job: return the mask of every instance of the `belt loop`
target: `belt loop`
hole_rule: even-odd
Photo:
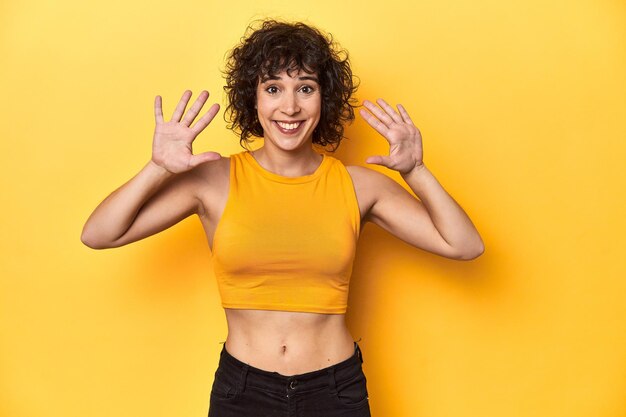
[[[244,365],[241,372],[239,392],[244,392],[245,390],[247,380],[247,376],[249,368],[249,364],[244,364]]]
[[[355,353],[358,357],[361,363],[363,363],[363,357],[362,352],[357,342],[355,342]]]
[[[328,380],[330,391],[331,394],[335,395],[337,394],[335,377],[334,368],[335,367],[330,367],[328,370]]]

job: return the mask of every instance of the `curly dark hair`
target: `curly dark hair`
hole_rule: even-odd
[[[228,96],[229,103],[224,116],[229,128],[239,134],[241,147],[251,142],[250,136],[263,137],[263,129],[257,117],[256,104],[256,89],[261,78],[275,75],[286,70],[288,74],[302,70],[308,73],[317,73],[321,95],[321,111],[320,120],[313,133],[312,142],[335,151],[344,137],[344,123],[353,121],[356,100],[353,96],[359,84],[354,82],[347,51],[339,47],[330,35],[326,35],[318,29],[301,22],[289,23],[271,19],[261,21],[261,27],[255,28],[255,22],[249,26],[239,44],[228,53],[224,74],[226,81],[224,89]]]

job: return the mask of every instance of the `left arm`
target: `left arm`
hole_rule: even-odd
[[[484,245],[478,232],[465,212],[445,190],[424,164],[421,134],[403,107],[398,104],[399,114],[381,98],[378,102],[382,109],[367,100],[363,103],[371,113],[361,110],[360,113],[371,126],[387,139],[390,144],[390,156],[370,156],[365,162],[378,164],[398,171],[420,200],[416,199],[394,181],[381,174],[370,176],[378,184],[370,188],[375,193],[374,202],[368,215],[372,221],[403,240],[413,245],[450,258],[462,260],[474,259],[484,253]]]

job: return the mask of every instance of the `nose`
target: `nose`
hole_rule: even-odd
[[[290,116],[298,113],[300,110],[297,97],[295,93],[288,94],[283,94],[281,105],[281,111],[285,114]]]

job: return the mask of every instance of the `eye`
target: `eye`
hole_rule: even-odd
[[[278,92],[278,88],[275,86],[270,86],[266,88],[266,91],[270,94],[274,94]]]
[[[314,92],[316,90],[312,87],[307,85],[301,87],[301,91],[306,94],[310,94]]]

